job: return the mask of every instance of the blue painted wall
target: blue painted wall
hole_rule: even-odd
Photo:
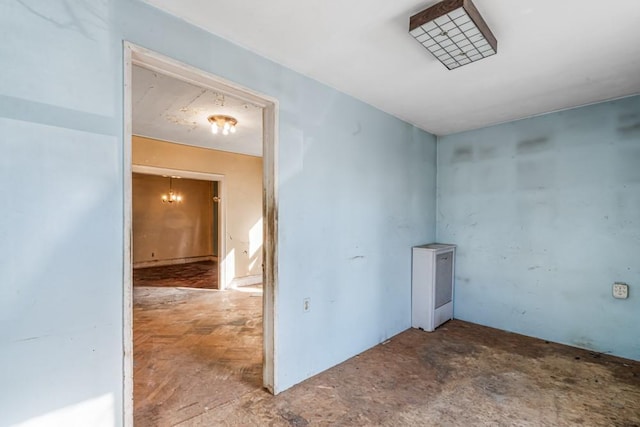
[[[634,359],[640,359],[640,98],[637,96],[439,138],[438,145],[438,167],[437,240],[458,244],[456,271],[455,318]],[[629,300],[614,300],[611,287],[618,280],[631,285]]]
[[[123,40],[127,40],[276,98],[280,101],[279,144],[279,262],[277,351],[278,355],[278,390],[283,390],[394,335],[410,326],[410,247],[435,239],[435,138],[354,99],[227,42],[136,0],[86,1],[1,1],[0,6],[0,145],[4,154],[0,159],[0,198],[5,201],[0,219],[0,379],[0,412],[3,424],[18,423],[83,404],[95,418],[97,407],[108,412],[99,414],[102,425],[119,425],[122,420],[123,173],[122,103]],[[79,417],[77,425],[97,425],[93,419]],[[304,314],[302,301],[311,298],[311,311]]]

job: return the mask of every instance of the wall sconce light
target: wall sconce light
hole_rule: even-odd
[[[213,115],[208,117],[208,120],[211,124],[211,129],[213,134],[217,134],[221,132],[223,135],[227,135],[230,133],[235,133],[236,131],[237,120],[233,117],[224,115]]]
[[[173,176],[169,177],[169,183],[170,185],[168,194],[163,194],[161,197],[163,203],[172,203],[176,202],[178,203],[182,201],[182,196],[178,193],[174,193],[172,187],[172,182]],[[180,177],[175,177],[178,178]]]
[[[450,70],[482,59],[497,53],[497,40],[471,0],[444,0],[416,14],[410,18],[410,34]]]

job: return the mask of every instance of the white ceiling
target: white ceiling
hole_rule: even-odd
[[[133,134],[173,142],[262,157],[262,108],[245,102],[135,65],[133,71],[132,97],[133,111]],[[230,135],[212,134],[207,117],[215,114],[222,114],[232,116],[238,120],[237,131]]]
[[[217,2],[206,0],[145,0],[150,3],[209,31],[357,98],[430,132],[442,135],[605,100],[640,93],[640,0],[473,0],[498,41],[498,54],[450,72],[408,34],[409,17],[434,4],[436,0],[305,0],[237,1]]]

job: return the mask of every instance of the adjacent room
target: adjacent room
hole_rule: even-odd
[[[134,65],[132,92],[132,171],[133,360],[134,366],[134,422],[136,426],[175,425],[255,390],[262,390],[262,158],[262,109],[219,92]]]
[[[458,0],[220,2],[155,0],[11,0],[0,3],[0,132],[2,136],[0,246],[0,394],[0,425],[27,427],[60,425],[81,427],[254,425],[435,426],[640,426],[640,60],[640,1]]]

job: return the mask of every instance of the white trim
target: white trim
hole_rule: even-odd
[[[264,234],[263,247],[263,386],[276,395],[280,391],[277,382],[278,354],[276,346],[277,314],[277,296],[275,292],[278,280],[277,255],[278,230],[277,163],[278,141],[278,103],[276,99],[246,88],[227,80],[181,63],[162,55],[125,41],[124,46],[124,133],[123,137],[124,223],[124,264],[123,317],[124,327],[123,336],[124,358],[123,422],[124,426],[133,426],[133,343],[132,336],[133,318],[132,314],[131,239],[131,156],[132,112],[131,89],[133,64],[161,72],[166,75],[235,97],[263,108],[263,230]],[[224,185],[220,185],[219,196],[225,200]],[[224,223],[224,209],[220,211],[220,223]],[[220,233],[220,241],[225,241],[225,234]],[[225,269],[220,265],[220,271]]]
[[[137,173],[153,175],[178,175],[182,178],[209,181],[223,181],[225,177],[223,174],[206,173],[194,171],[165,168],[151,166],[132,164],[132,172]]]
[[[227,216],[226,191],[227,185],[223,175],[221,179],[218,180],[218,195],[219,199],[218,206],[218,279],[218,289],[223,290],[227,288],[228,281],[229,281],[227,269],[227,239],[226,226]]]
[[[278,104],[276,100],[263,107],[263,233],[263,327],[263,384],[272,394],[278,394],[280,390],[277,380],[278,364],[277,334],[278,316],[278,303],[276,291],[278,284],[278,164],[278,117],[279,111]]]
[[[132,277],[132,150],[132,52],[126,41],[124,45],[123,106],[123,151],[122,155],[123,161],[123,221],[124,225],[123,236],[124,249],[123,270],[123,373],[124,377],[123,396],[123,427],[133,427],[133,415],[134,411],[133,400],[133,300]]]

